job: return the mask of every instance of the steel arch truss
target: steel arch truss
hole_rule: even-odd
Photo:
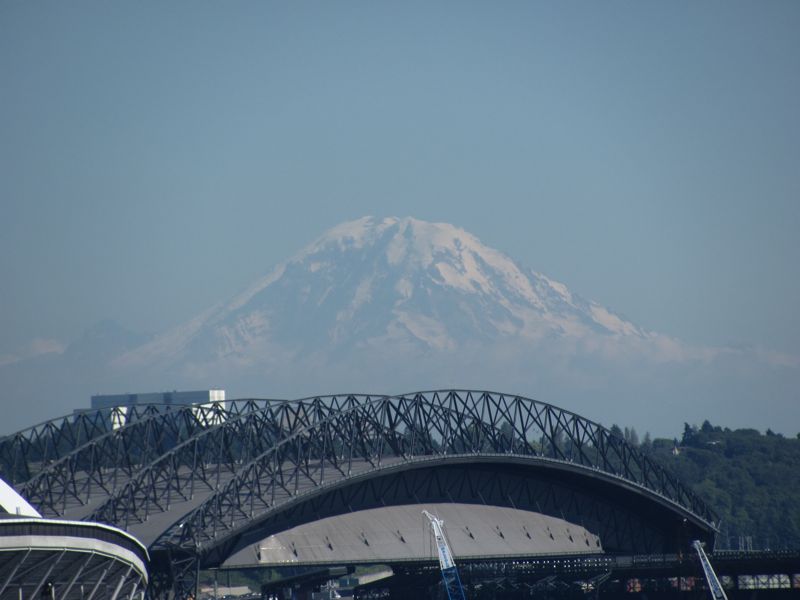
[[[172,573],[176,583],[185,590],[192,571],[200,564],[217,563],[243,532],[272,517],[351,482],[369,479],[387,471],[418,463],[457,460],[469,462],[470,458],[491,456],[524,461],[594,477],[634,491],[685,516],[701,528],[711,532],[714,517],[702,501],[659,465],[601,426],[562,409],[525,398],[487,392],[447,391],[365,399],[341,410],[321,411],[319,420],[286,436],[239,468],[235,476],[197,508],[174,523],[150,546],[153,553],[167,552],[172,570],[184,559],[186,567]],[[598,521],[616,520],[616,536],[632,538],[629,529],[640,525],[619,517],[611,509]],[[324,397],[308,401],[325,406]],[[587,516],[589,509],[577,511]]]
[[[231,410],[218,403],[197,406],[153,405],[121,407],[77,414],[73,419],[63,418],[5,439],[0,444],[0,456],[3,460],[3,476],[7,473],[22,479],[15,482],[19,492],[45,516],[63,516],[70,511],[79,511],[93,498],[108,496],[130,481],[141,469],[162,456],[175,446],[242,413],[247,414],[259,410],[262,403],[248,401],[235,404]]]
[[[142,406],[124,406],[98,410],[83,411],[48,421],[0,439],[0,476],[9,483],[13,485],[24,483],[77,449],[109,434],[122,423],[128,422],[132,423],[152,417],[169,410],[169,406],[146,405]]]
[[[309,502],[326,502],[336,495],[365,490],[364,485],[390,485],[381,475],[408,470],[397,482],[436,465],[513,462],[592,478],[596,483],[628,490],[683,516],[711,535],[716,517],[704,503],[669,472],[604,427],[568,411],[527,398],[482,391],[447,390],[392,396],[324,396],[295,401],[239,401],[201,406],[147,405],[80,413],[49,422],[0,440],[0,473],[46,515],[59,515],[91,506],[98,507],[81,517],[127,528],[141,524],[157,513],[175,514],[173,524],[153,538],[154,560],[169,560],[152,574],[155,584],[185,591],[191,588],[192,571],[200,565],[220,560],[249,526],[269,527],[269,520],[301,513]],[[591,501],[562,487],[553,493],[559,505],[594,522],[609,542],[616,534],[622,546],[644,525],[611,508],[592,513]],[[546,484],[527,494],[541,504]],[[508,485],[508,479],[491,485]]]
[[[604,492],[585,488],[585,477],[554,476],[552,467],[543,467],[530,457],[509,457],[505,455],[454,455],[437,460],[421,460],[383,469],[380,475],[352,479],[345,485],[330,485],[324,494],[309,495],[304,501],[288,504],[283,510],[270,512],[265,518],[252,522],[239,536],[231,536],[204,554],[204,559],[209,566],[221,564],[234,553],[271,535],[295,526],[344,513],[395,505],[451,502],[509,507],[556,517],[581,526],[600,536],[606,550],[613,551],[620,549],[643,554],[664,552],[676,546],[675,518],[649,519],[639,510],[635,510],[608,487]],[[586,550],[598,551],[586,538]],[[330,562],[337,561],[333,553]]]
[[[126,527],[132,523],[141,523],[151,514],[164,511],[171,501],[193,495],[196,485],[216,489],[253,456],[263,451],[280,438],[299,428],[307,427],[330,412],[342,410],[350,404],[362,402],[370,397],[349,395],[301,402],[246,400],[200,405],[133,405],[83,412],[53,420],[0,440],[0,476],[10,483],[45,516],[72,516]],[[91,503],[100,506],[87,516],[85,507]]]
[[[349,408],[372,400],[368,396],[351,395],[311,399],[299,402],[272,402],[262,405],[259,410],[240,411],[238,415],[208,427],[175,445],[139,470],[134,477],[118,488],[87,518],[127,528],[138,523],[144,523],[150,515],[168,510],[173,502],[188,502],[199,492],[207,493],[218,489],[235,477],[241,467],[248,464],[294,432],[311,428],[314,424]]]

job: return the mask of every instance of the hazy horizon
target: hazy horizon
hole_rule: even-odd
[[[800,249],[800,6],[794,3],[699,5],[687,1],[662,5],[430,4],[219,5],[194,3],[117,5],[92,2],[34,4],[12,1],[0,4],[0,215],[7,228],[0,238],[0,367],[28,357],[62,351],[96,323],[110,320],[146,336],[163,332],[232,297],[329,228],[364,215],[411,217],[463,227],[486,243],[644,328],[701,347],[729,347],[800,358],[800,279],[797,267]],[[798,392],[766,374],[750,393],[800,408]]]

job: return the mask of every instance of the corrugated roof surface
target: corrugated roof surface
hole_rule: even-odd
[[[575,553],[595,553],[603,551],[599,538],[582,527],[554,517],[507,507],[452,503],[431,503],[426,504],[383,507],[344,514],[301,525],[271,536],[239,552],[226,561],[224,565],[351,562],[374,562],[436,558],[429,523],[420,511],[426,509],[444,520],[447,537],[456,560],[460,557],[549,555]]]

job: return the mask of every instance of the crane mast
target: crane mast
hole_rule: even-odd
[[[696,540],[692,542],[692,546],[698,555],[713,599],[716,600],[728,600],[720,582],[716,575],[704,550],[700,541]]]
[[[431,526],[432,532],[436,542],[440,567],[445,589],[449,600],[466,600],[455,563],[453,559],[452,554],[444,534],[443,526],[444,522],[436,516],[423,509],[423,514],[429,519]]]

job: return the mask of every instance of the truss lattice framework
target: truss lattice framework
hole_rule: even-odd
[[[112,431],[115,423],[120,423],[127,412],[128,421],[133,422],[153,417],[169,410],[168,406],[147,405],[131,407],[117,407],[110,409],[84,411],[50,420],[0,439],[0,474],[8,483],[15,485],[25,482],[75,450],[89,444]]]
[[[48,421],[0,439],[0,475],[13,486],[28,483],[38,477],[53,477],[54,473],[71,465],[80,473],[114,466],[132,469],[180,440],[191,436],[198,431],[219,423],[243,412],[258,410],[266,401],[235,401],[228,406],[218,403],[194,406],[157,404],[135,405],[83,411]]]
[[[340,480],[424,457],[488,453],[536,457],[596,470],[652,492],[702,521],[713,522],[713,515],[703,502],[662,467],[601,426],[561,409],[521,397],[485,392],[446,391],[389,397],[379,397],[333,412],[318,422],[287,436],[240,468],[235,478],[161,536],[153,546],[177,546],[202,550],[298,496]]]
[[[442,457],[489,454],[525,457],[600,473],[650,493],[712,528],[715,517],[705,504],[669,472],[600,425],[554,406],[518,396],[479,391],[448,390],[393,396],[321,396],[298,401],[256,400],[199,406],[134,406],[102,411],[90,411],[54,420],[0,440],[0,468],[3,477],[13,483],[45,514],[60,515],[71,506],[100,498],[100,505],[89,518],[124,527],[144,520],[152,513],[167,510],[172,498],[189,498],[199,485],[211,496],[161,534],[152,549],[165,548],[187,552],[191,565],[253,521],[266,518],[305,495],[353,477],[377,472],[389,466]]]
[[[181,441],[139,470],[135,476],[116,489],[89,517],[93,520],[117,524],[122,527],[145,522],[150,514],[164,511],[172,502],[190,499],[198,489],[215,490],[235,476],[242,466],[246,465],[295,432],[307,429],[330,416],[371,400],[369,396],[351,396],[311,398],[307,401],[266,403],[257,410],[240,410],[215,426],[206,428],[189,438]]]
[[[704,503],[670,473],[601,426],[566,410],[526,398],[495,393],[451,390],[389,397],[358,395],[316,397],[299,401],[248,400],[204,406],[146,405],[85,412],[56,419],[0,440],[0,475],[23,492],[29,500],[46,514],[61,515],[69,502],[85,503],[90,494],[100,490],[111,497],[94,515],[117,525],[146,518],[149,502],[166,501],[166,494],[184,493],[196,484],[217,488],[221,469],[235,474],[254,463],[278,441],[349,410],[362,427],[379,427],[393,435],[383,436],[374,458],[380,461],[386,452],[408,456],[458,452],[498,452],[539,456],[575,463],[616,475],[655,492],[711,523],[715,517]],[[291,443],[302,444],[303,435],[298,433]]]
[[[13,484],[44,516],[64,516],[69,509],[99,501],[100,505],[87,519],[124,526],[145,521],[151,513],[163,511],[172,500],[191,496],[197,485],[214,490],[241,466],[283,437],[308,426],[332,412],[340,411],[355,403],[369,401],[369,396],[350,396],[317,398],[296,402],[260,400],[243,400],[195,406],[161,405],[126,406],[79,413],[44,423],[0,440],[0,476]]]
[[[235,415],[252,413],[261,407],[258,402],[246,401],[235,405],[232,412],[219,403],[202,406],[146,405],[114,408],[78,413],[73,419],[63,418],[21,432],[0,441],[0,464],[3,476],[16,485],[21,493],[46,516],[63,516],[68,509],[88,503],[91,497],[110,495],[141,471],[141,467],[154,461],[185,440],[192,439]]]

